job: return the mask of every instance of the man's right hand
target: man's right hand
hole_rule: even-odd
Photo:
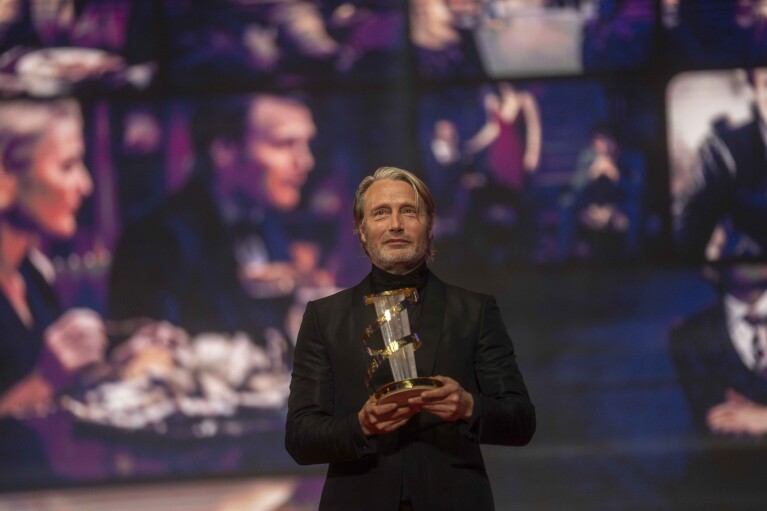
[[[375,397],[371,396],[366,402],[358,413],[358,418],[363,431],[366,436],[370,436],[388,433],[394,431],[402,426],[414,415],[420,411],[420,407],[398,407],[396,403],[381,404],[377,404]]]

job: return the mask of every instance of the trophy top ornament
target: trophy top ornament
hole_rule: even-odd
[[[364,329],[363,339],[366,349],[372,359],[364,380],[365,386],[369,387],[374,374],[384,362],[389,361],[396,380],[380,387],[373,394],[379,404],[395,402],[399,406],[406,406],[409,398],[419,396],[423,391],[441,387],[443,382],[433,378],[417,376],[413,352],[423,344],[417,333],[411,333],[408,316],[408,308],[419,300],[416,288],[402,288],[365,296],[365,304],[375,304],[378,317]],[[370,338],[381,329],[385,346],[381,349],[374,349],[369,344]],[[399,301],[395,300],[402,297]]]

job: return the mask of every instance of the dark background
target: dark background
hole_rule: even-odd
[[[349,201],[359,180],[383,164],[411,169],[447,196],[464,196],[476,209],[492,200],[478,192],[446,187],[429,166],[430,131],[436,119],[449,119],[465,141],[483,125],[482,95],[497,82],[508,81],[534,97],[540,112],[542,131],[541,162],[519,199],[526,214],[508,224],[485,222],[480,209],[463,210],[458,229],[437,235],[434,271],[448,281],[497,296],[538,414],[538,433],[525,449],[483,446],[499,509],[757,509],[767,496],[757,467],[763,448],[759,439],[724,439],[699,436],[669,355],[668,336],[673,325],[716,300],[714,288],[702,277],[700,262],[682,258],[675,250],[672,233],[673,177],[684,170],[678,163],[683,150],[695,151],[696,137],[719,109],[695,124],[669,115],[676,106],[669,86],[678,75],[687,77],[704,110],[713,102],[731,110],[744,109],[742,95],[725,96],[706,79],[767,63],[767,42],[760,36],[761,14],[751,30],[737,30],[733,22],[735,1],[578,0],[567,2],[481,2],[479,11],[453,21],[460,38],[445,50],[425,50],[409,39],[415,9],[456,6],[457,2],[358,1],[296,2],[311,6],[337,47],[325,53],[310,51],[316,42],[298,39],[275,10],[291,2],[262,2],[167,0],[160,2],[111,2],[134,9],[125,45],[111,49],[131,62],[151,63],[156,71],[149,82],[138,87],[99,79],[52,93],[80,98],[85,114],[88,161],[97,189],[82,211],[80,232],[74,240],[49,247],[59,274],[59,290],[67,306],[90,306],[104,314],[109,261],[86,268],[79,262],[99,247],[111,252],[123,226],[142,216],[185,181],[189,168],[188,117],[200,98],[267,91],[301,92],[312,110],[319,133],[312,146],[317,163],[305,188],[302,206],[291,218],[297,239],[311,231],[339,288],[355,284],[369,268],[352,235]],[[238,471],[220,470],[209,443],[204,446],[151,441],[131,453],[134,466],[120,465],[121,436],[107,432],[98,438],[119,446],[99,462],[104,470],[74,470],[69,490],[50,484],[64,503],[94,502],[119,509],[132,499],[134,484],[168,485],[172,492],[153,501],[158,508],[207,484],[221,500],[206,509],[223,508],[230,491],[221,481],[289,484],[288,499],[273,509],[313,509],[325,467],[298,468],[282,450],[282,432],[278,429],[240,440],[249,460]],[[634,248],[597,257],[565,257],[561,251],[562,203],[580,155],[595,125],[609,125],[621,147],[642,161]],[[87,448],[91,432],[60,430],[43,416],[40,428],[57,431],[60,459],[105,455]],[[155,124],[158,135],[140,150],[125,144],[126,121],[138,112]],[[74,40],[58,44],[5,31],[5,55],[19,48],[85,45]],[[271,30],[279,55],[254,53],[242,42]],[[543,49],[536,59],[499,60],[501,55],[519,53],[519,33],[534,39],[523,47]],[[318,231],[315,204],[330,193],[343,207],[326,211]],[[461,160],[458,173],[489,173],[481,153],[474,160]],[[6,90],[4,101],[40,93],[19,84]],[[3,494],[9,510],[35,496]],[[720,455],[716,471],[698,470],[701,460]],[[168,452],[161,471],[148,461]],[[513,30],[520,26],[541,26],[540,30]]]

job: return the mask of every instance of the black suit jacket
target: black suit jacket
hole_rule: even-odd
[[[670,349],[680,382],[691,406],[698,428],[702,431],[708,431],[705,420],[709,409],[725,401],[726,389],[731,388],[754,401],[767,405],[767,380],[744,365],[734,347],[728,331],[723,304],[720,303],[695,314],[672,329],[670,337]]]
[[[33,372],[38,365],[44,346],[44,331],[61,315],[61,307],[55,291],[30,259],[25,258],[19,269],[25,282],[27,303],[34,319],[34,326],[29,328],[23,323],[4,294],[0,292],[0,397]],[[0,418],[0,490],[14,490],[56,482],[49,463],[43,440],[33,427],[26,424],[21,420],[6,416]]]
[[[402,428],[389,434],[366,439],[356,415],[369,396],[363,382],[370,361],[361,339],[368,320],[364,296],[372,292],[369,277],[353,288],[308,304],[297,339],[286,429],[286,448],[299,464],[330,463],[320,506],[321,510],[340,510],[397,511],[399,504],[403,477],[407,478],[408,492],[416,510],[493,510],[492,496],[480,449],[480,442],[509,445],[523,445],[529,442],[535,430],[535,412],[516,362],[514,350],[494,298],[446,284],[431,273],[423,295],[418,332],[424,344],[415,355],[419,375],[443,375],[455,379],[474,397],[475,407],[470,422],[446,422],[427,412],[418,413]]]
[[[195,177],[158,209],[127,227],[121,236],[116,249],[110,280],[110,316],[115,319],[143,317],[165,320],[184,328],[193,335],[203,332],[246,332],[255,340],[262,343],[263,329],[268,326],[282,329],[282,310],[290,301],[290,295],[281,299],[261,300],[251,297],[243,286],[238,275],[239,269],[233,250],[234,238],[222,219],[220,211],[205,182],[200,177]]]
[[[721,221],[728,226],[728,239],[723,251],[723,257],[762,256],[767,252],[767,224],[763,221],[767,213],[767,152],[758,120],[759,116],[754,110],[754,120],[734,128],[716,122],[714,132],[699,150],[699,164],[690,186],[680,201],[681,209],[676,219],[675,232],[679,249],[687,255],[698,259],[702,257],[714,229]]]

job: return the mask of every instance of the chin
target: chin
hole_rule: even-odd
[[[383,257],[378,259],[376,266],[387,271],[404,268],[414,269],[420,264],[420,260],[409,257]]]
[[[46,225],[43,226],[43,231],[47,234],[54,237],[61,239],[67,239],[72,237],[76,232],[77,228],[77,224],[74,222],[61,222],[56,224]]]
[[[284,211],[290,211],[296,208],[300,201],[300,194],[296,193],[286,193],[278,196],[274,198],[273,203],[274,207],[279,210]]]

